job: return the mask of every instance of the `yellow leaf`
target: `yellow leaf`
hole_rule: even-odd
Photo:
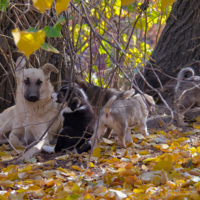
[[[196,116],[196,121],[199,122],[200,122],[200,116],[198,116],[197,118]]]
[[[146,150],[142,151],[141,152],[140,150],[139,155],[146,155],[150,153]]]
[[[143,193],[145,191],[142,189],[133,189],[133,192],[136,193]]]
[[[157,176],[156,175],[153,179],[153,183],[157,186],[161,184],[161,177]]]
[[[90,167],[93,168],[94,168],[94,165],[91,161],[90,163]]]
[[[162,0],[162,6],[161,4],[162,9],[163,9],[169,6],[175,2],[177,0]]]
[[[200,162],[200,155],[196,155],[198,156],[194,156],[192,159],[194,164],[199,164]]]
[[[197,147],[197,152],[199,155],[200,151],[200,147]]]
[[[95,200],[95,198],[91,193],[90,195],[89,193],[85,195],[83,199],[86,200]]]
[[[190,150],[192,154],[195,154],[196,152],[197,151],[195,147],[192,147]]]
[[[171,169],[173,164],[172,161],[172,155],[170,154],[165,154],[161,156],[160,157],[161,160],[155,165],[153,169],[154,171],[159,170],[163,170],[169,172]]]
[[[155,158],[150,157],[144,160],[143,161],[143,162],[147,162],[154,161],[157,159]]]
[[[133,170],[129,169],[127,170],[124,168],[119,168],[118,170],[119,174],[121,177],[130,176],[134,176],[136,174]]]
[[[17,46],[19,50],[19,51],[24,52],[24,54],[28,57],[42,45],[45,41],[45,32],[41,30],[37,32],[33,32],[21,31],[20,33],[19,29],[15,29],[11,31],[13,32],[12,33],[15,43]]]
[[[58,167],[57,170],[59,170],[65,173],[67,173],[66,169],[61,168],[63,167]]]
[[[136,1],[137,0],[122,0],[122,1],[121,5],[124,6],[126,6],[130,5]]]
[[[101,148],[100,147],[96,147],[93,151],[92,156],[100,158],[101,156],[100,151],[101,153]]]
[[[35,8],[36,8],[42,13],[44,13],[46,9],[50,9],[53,2],[53,0],[41,0],[43,1],[39,0],[33,0],[33,4]]]
[[[72,168],[76,170],[81,171],[80,167],[78,166],[73,165],[72,167],[71,165]]]
[[[68,5],[70,1],[71,0],[57,0],[56,3],[56,7],[57,15],[61,12],[66,10]]]

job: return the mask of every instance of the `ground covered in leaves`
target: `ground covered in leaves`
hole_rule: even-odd
[[[167,131],[150,130],[150,136],[144,138],[141,134],[133,134],[134,144],[129,145],[127,149],[120,149],[116,147],[116,138],[106,139],[102,139],[99,146],[94,150],[89,163],[89,153],[84,153],[80,155],[70,154],[61,155],[52,154],[50,155],[43,153],[27,161],[27,163],[0,163],[0,199],[22,200],[25,199],[60,200],[89,199],[107,199],[111,200],[132,199],[179,199],[192,199],[196,200],[200,199],[200,124],[194,124],[190,131],[182,131],[171,125]],[[2,162],[16,156],[16,152],[11,149],[7,144],[0,147],[0,155]],[[90,166],[86,170],[88,163]]]

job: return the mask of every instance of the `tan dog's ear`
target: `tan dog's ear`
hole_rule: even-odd
[[[53,65],[49,63],[46,64],[42,67],[41,68],[43,71],[47,80],[48,78],[49,80],[51,72],[53,72],[58,73],[58,69]]]
[[[15,67],[16,76],[17,76],[21,73],[23,68],[24,68],[26,64],[26,60],[21,56],[19,57],[18,58],[16,62],[16,69]]]

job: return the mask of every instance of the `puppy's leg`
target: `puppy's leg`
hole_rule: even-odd
[[[126,134],[125,138],[126,142],[131,143],[133,143],[131,131],[132,130],[128,128],[126,132]]]
[[[103,123],[102,124],[100,120],[98,130],[97,131],[97,135],[96,132],[96,127],[94,130],[93,137],[92,135],[91,142],[91,148],[93,149],[97,147],[98,145],[99,138],[101,137],[101,134],[102,136],[105,130],[105,127]]]
[[[108,128],[107,127],[105,134],[104,133],[103,137],[108,138],[109,138],[112,132],[112,129]]]
[[[144,136],[148,136],[149,134],[147,130],[147,124],[146,126],[147,117],[144,118],[146,119],[141,119],[139,123],[138,121],[138,126],[139,130],[143,135]]]
[[[118,132],[118,140],[117,144],[118,144],[120,148],[126,148],[125,140],[126,130]]]

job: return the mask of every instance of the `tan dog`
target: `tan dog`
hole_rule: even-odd
[[[114,130],[118,135],[118,143],[119,147],[123,148],[127,148],[125,142],[131,143],[132,141],[131,129],[135,126],[138,125],[139,131],[145,136],[149,135],[146,123],[149,112],[153,107],[155,103],[152,97],[146,94],[143,96],[139,94],[138,94],[133,97],[127,99],[121,100],[116,100],[116,96],[114,96],[109,100],[105,106],[101,111],[99,120],[99,124],[96,139],[94,134],[91,140],[91,145],[94,149],[95,148],[97,147],[100,136],[104,134],[105,129],[108,127]],[[97,123],[96,126],[97,128]]]
[[[54,91],[49,79],[50,79],[50,74],[52,71],[56,73],[59,71],[52,65],[50,64],[45,64],[42,68],[38,69],[34,68],[24,69],[26,62],[24,58],[18,57],[16,64],[16,79],[17,83],[16,98],[16,105],[9,108],[3,112],[0,116],[0,137],[3,138],[3,133],[6,133],[10,131],[9,140],[12,145],[16,147],[24,146],[38,140],[42,135],[47,128],[52,119],[55,117],[58,112],[59,108],[59,104],[52,101],[51,96]],[[40,142],[35,146],[27,151],[20,159],[23,160],[31,157],[35,154],[41,151],[44,144],[49,145],[49,143],[62,127],[62,122],[60,114],[59,116],[50,128],[47,135],[44,140]]]
[[[177,116],[178,126],[184,126],[188,124],[186,123],[184,123],[184,114],[192,107],[197,106],[195,107],[200,106],[200,76],[195,76],[194,70],[190,67],[186,67],[179,72],[178,77],[177,75],[178,80],[177,84],[175,88],[175,101]],[[190,77],[186,77],[186,76],[189,72],[191,75]]]

